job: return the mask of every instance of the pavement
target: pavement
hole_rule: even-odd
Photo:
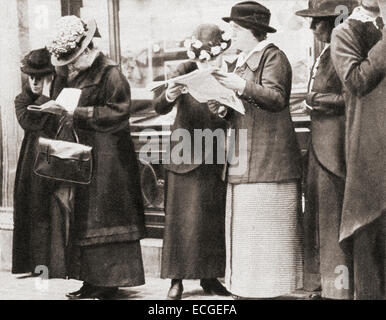
[[[56,279],[44,280],[40,278],[32,278],[25,275],[13,275],[9,272],[0,272],[0,300],[68,300],[65,296],[66,293],[78,290],[82,284],[80,281],[72,280]],[[169,289],[170,281],[153,277],[147,277],[145,285],[139,287],[127,288],[121,288],[114,300],[164,300]],[[232,300],[232,297],[228,297],[209,295],[205,295],[198,281],[192,280],[183,280],[184,289],[183,300]],[[287,300],[308,300],[310,294],[303,291],[298,291],[289,296],[280,298]]]

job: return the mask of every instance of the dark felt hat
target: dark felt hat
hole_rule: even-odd
[[[269,26],[271,15],[270,10],[264,6],[254,1],[247,1],[238,3],[232,7],[230,17],[225,17],[222,19],[226,22],[233,21],[243,27],[249,29],[261,30],[263,32],[273,33],[277,30]]]
[[[49,51],[45,48],[40,48],[42,49],[33,50],[26,55],[22,61],[21,71],[26,74],[31,75],[39,75],[41,76],[50,74],[54,72],[54,67],[51,63],[51,57]]]
[[[309,0],[308,9],[301,10],[296,12],[296,15],[304,17],[310,17],[314,18],[319,17],[336,17],[342,14],[342,11],[340,10],[340,6],[345,6],[350,13],[355,7],[359,5],[358,0]]]

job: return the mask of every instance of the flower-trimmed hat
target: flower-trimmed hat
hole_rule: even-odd
[[[21,71],[26,74],[29,75],[43,76],[48,75],[54,73],[54,67],[51,63],[51,59],[49,51],[45,48],[40,48],[42,49],[33,50],[26,55],[23,59],[21,63]]]
[[[79,18],[75,16],[65,16],[60,18],[55,27],[55,32],[52,41],[47,47],[52,55],[51,61],[54,66],[63,66],[69,64],[81,55],[89,45],[94,37],[100,37],[95,20],[91,19],[85,23]]]
[[[222,30],[215,24],[200,24],[196,29],[193,34],[192,38],[185,40],[185,46],[187,49],[187,54],[190,59],[195,60],[195,59],[202,60],[209,60],[219,55],[230,47],[231,43],[231,35],[226,33]]]

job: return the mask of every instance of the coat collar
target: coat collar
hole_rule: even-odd
[[[267,49],[274,47],[274,44],[270,43],[269,44],[265,46],[262,50],[253,52],[245,62],[250,70],[254,72],[256,71],[260,64],[260,62],[263,56]]]
[[[259,51],[253,51],[249,56],[245,62],[241,65],[241,67],[246,65],[251,71],[255,72],[259,66],[262,58],[267,49],[271,48],[275,46],[273,43],[269,43],[263,48]],[[237,63],[238,59],[237,59],[232,62],[227,62],[228,70],[228,72],[234,72],[237,66]]]
[[[79,74],[73,81],[80,83],[77,87],[81,89],[99,84],[106,71],[112,67],[117,65],[115,62],[107,58],[103,53],[99,53],[90,68]]]

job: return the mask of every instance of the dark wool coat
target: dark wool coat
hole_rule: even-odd
[[[88,245],[139,240],[145,236],[144,212],[139,176],[138,164],[130,133],[129,118],[131,101],[129,84],[115,64],[100,53],[90,68],[78,74],[67,86],[73,88],[80,88],[82,92],[78,106],[74,113],[74,126],[79,136],[79,142],[93,147],[93,175],[90,185],[76,185],[74,216],[75,243],[82,245]]]
[[[179,164],[171,163],[165,166],[167,173],[165,199],[165,210],[166,214],[161,273],[161,278],[182,279],[201,279],[223,277],[225,270],[225,212],[226,184],[221,177],[224,164],[217,164],[217,150],[225,156],[225,140],[214,144],[212,149],[206,148],[204,140],[200,151],[202,151],[201,163],[185,163]],[[208,129],[213,132],[218,128],[226,136],[226,122],[210,112],[206,103],[199,103],[189,94],[184,94],[177,98],[175,102],[170,103],[166,100],[165,92],[153,101],[153,105],[156,111],[161,114],[165,114],[171,111],[174,106],[178,109],[175,121],[171,130],[184,129],[190,133],[190,140],[183,143],[189,143],[192,148],[192,153],[188,158],[193,161],[194,157],[194,146],[198,143],[198,139],[194,139],[194,130],[199,129],[203,130]],[[188,62],[180,65],[172,76],[177,76],[191,72],[197,68],[196,62]],[[213,157],[213,164],[203,163]],[[179,141],[171,141],[172,149]]]
[[[163,166],[168,170],[178,173],[186,173],[195,169],[205,162],[209,164],[209,160],[213,159],[213,163],[217,163],[217,152],[225,156],[225,140],[221,141],[214,139],[213,150],[205,149],[205,141],[198,139],[194,139],[194,129],[209,129],[212,133],[217,129],[221,129],[225,139],[227,123],[225,121],[214,115],[210,112],[206,103],[199,103],[189,94],[183,94],[175,101],[170,103],[166,100],[165,91],[154,100],[153,106],[158,114],[166,114],[170,112],[175,105],[177,108],[177,112],[175,120],[171,130],[172,132],[178,129],[184,129],[189,132],[190,140],[185,142],[191,145],[191,153],[188,157],[190,161],[187,163],[176,164],[171,161]],[[197,64],[193,62],[187,62],[178,66],[177,70],[170,77],[175,77],[192,72],[197,69]],[[202,157],[199,157],[200,161],[194,161],[195,155],[195,150],[200,150],[202,153]],[[172,141],[170,143],[171,151],[180,141]],[[198,141],[202,141],[202,147],[198,149]],[[181,152],[181,157],[183,156],[183,152]]]
[[[344,136],[345,110],[345,104],[343,94],[342,85],[331,60],[331,51],[329,47],[320,58],[320,61],[311,92],[307,98],[307,103],[313,107],[311,114],[311,139],[312,147],[320,163],[327,169],[334,174],[342,178],[345,176]]]
[[[348,19],[333,31],[331,52],[334,65],[345,89],[346,113],[346,161],[347,173],[340,236],[340,240],[350,237],[355,231],[380,217],[386,211],[386,176],[385,171],[386,147],[386,114],[385,110],[386,90],[386,82],[385,78],[386,66],[385,54],[386,50],[386,30],[381,31],[371,22],[364,23],[353,19]]]
[[[263,50],[253,53],[243,65],[235,70],[236,74],[246,80],[246,87],[240,98],[245,106],[245,115],[235,112],[230,112],[227,118],[231,124],[231,128],[235,130],[235,150],[237,155],[239,149],[240,129],[247,129],[247,141],[246,150],[240,150],[246,157],[247,168],[244,173],[228,175],[228,182],[235,183],[277,182],[301,178],[300,152],[289,110],[289,102],[291,90],[292,72],[290,64],[285,54],[273,44],[269,44]],[[232,72],[235,66],[231,66],[230,70]]]
[[[335,270],[336,265],[346,265],[351,273],[351,261],[350,257],[339,244],[339,234],[344,192],[345,158],[344,154],[345,118],[345,105],[343,95],[342,85],[331,60],[331,51],[328,47],[320,58],[311,90],[306,99],[307,104],[313,107],[311,114],[311,144],[309,150],[309,155],[306,190],[306,209],[304,217],[304,289],[309,290],[316,290],[321,284],[323,297],[337,299],[344,299],[351,298],[351,289],[336,289],[335,284],[336,275]]]
[[[49,206],[49,201],[50,195],[54,187],[54,183],[39,177],[33,173],[33,168],[36,157],[36,146],[37,140],[40,136],[51,138],[55,137],[58,121],[57,117],[46,113],[41,113],[30,111],[26,108],[30,105],[40,105],[50,100],[48,97],[35,95],[31,92],[28,83],[19,95],[15,99],[15,108],[17,119],[25,134],[23,139],[18,162],[14,190],[14,213],[13,252],[12,273],[24,273],[33,272],[36,266],[41,265],[48,265],[49,255],[49,225],[50,221]]]

